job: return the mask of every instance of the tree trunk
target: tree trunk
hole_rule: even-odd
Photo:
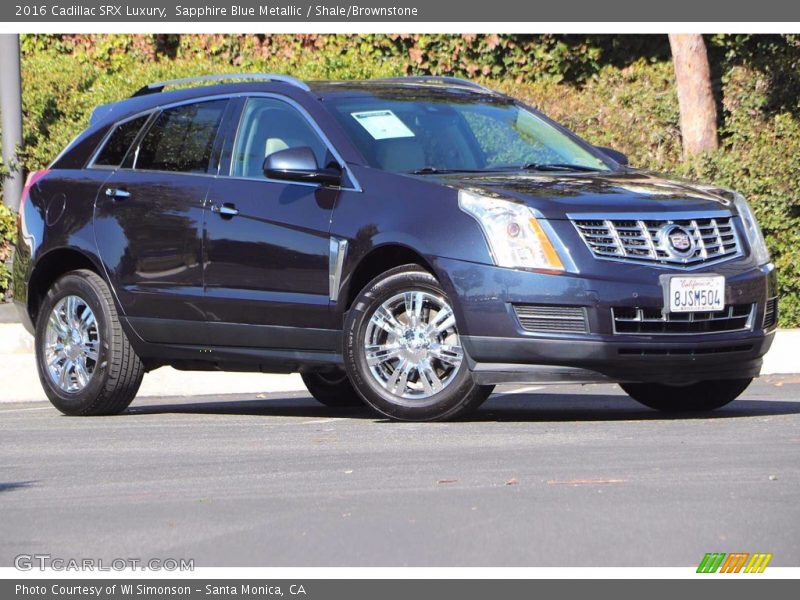
[[[670,34],[669,38],[675,71],[680,112],[680,123],[684,156],[689,156],[703,152],[714,150],[718,148],[716,106],[713,94],[707,51],[701,34]]]

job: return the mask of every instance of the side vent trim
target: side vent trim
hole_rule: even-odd
[[[348,240],[332,237],[331,236],[329,246],[329,299],[334,302],[338,301],[344,261],[348,246]]]

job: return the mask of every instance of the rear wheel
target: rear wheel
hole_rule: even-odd
[[[307,388],[314,398],[322,404],[332,407],[346,407],[363,406],[363,401],[351,384],[345,371],[338,369],[330,371],[314,371],[301,373],[301,377]]]
[[[58,279],[45,296],[38,315],[36,331],[37,366],[43,389],[53,405],[63,413],[69,415],[108,415],[122,412],[134,398],[142,381],[144,367],[130,345],[120,324],[110,290],[105,281],[92,271],[78,270],[69,273]]]
[[[631,397],[642,404],[651,408],[667,412],[698,412],[714,410],[728,404],[741,395],[751,382],[752,378],[714,381],[702,381],[686,386],[672,386],[655,383],[637,383],[621,384],[622,389]]]
[[[392,269],[370,282],[353,302],[345,324],[345,365],[353,386],[370,406],[382,414],[396,420],[425,421],[454,419],[469,414],[489,396],[494,387],[476,385],[471,376],[460,340],[454,312],[449,299],[433,275],[413,263]]]

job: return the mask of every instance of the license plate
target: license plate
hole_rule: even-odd
[[[667,303],[667,310],[672,313],[693,312],[714,312],[723,310],[725,306],[724,302],[725,294],[725,276],[674,276],[669,279]]]

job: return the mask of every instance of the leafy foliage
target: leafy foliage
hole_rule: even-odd
[[[470,77],[525,100],[594,143],[627,152],[633,165],[735,188],[747,196],[759,218],[778,269],[781,288],[781,325],[800,326],[800,211],[796,194],[800,186],[800,44],[798,36],[717,35],[707,38],[716,94],[719,99],[720,150],[686,161],[682,160],[678,105],[666,36],[552,35],[213,35],[31,35],[22,37],[25,140],[22,168],[27,171],[44,167],[86,124],[94,106],[123,98],[147,82],[206,73],[259,71],[288,73],[304,79],[345,79],[427,74]],[[2,222],[12,223],[14,218],[5,215]],[[8,241],[0,241],[0,256]],[[0,271],[0,291],[5,287]]]
[[[7,264],[16,236],[16,221],[15,216],[11,210],[3,204],[0,204],[0,301],[5,300],[5,293],[8,288],[10,275]]]

